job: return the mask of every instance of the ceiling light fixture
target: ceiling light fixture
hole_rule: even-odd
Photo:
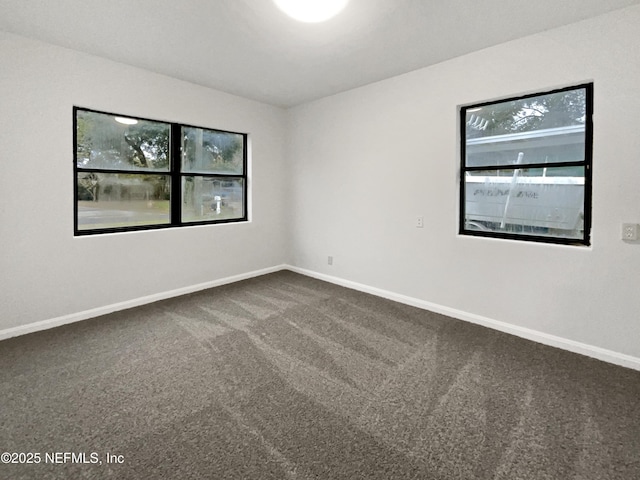
[[[333,17],[343,10],[349,0],[274,0],[275,4],[285,13],[296,20],[309,23],[316,23],[325,21]]]
[[[126,125],[134,125],[138,123],[138,120],[130,118],[122,117],[114,117],[115,121],[117,121],[119,123]]]

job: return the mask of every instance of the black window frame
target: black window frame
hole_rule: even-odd
[[[249,177],[248,168],[248,133],[239,132],[147,118],[133,115],[109,112],[78,106],[73,106],[73,143],[74,209],[74,236],[83,236],[113,233],[155,230],[170,228],[199,226],[248,222],[248,216]],[[87,229],[79,229],[78,218],[78,176],[80,172],[162,175],[167,175],[170,179],[170,195],[169,200],[170,210],[168,223]],[[124,170],[87,167],[78,167],[78,160],[77,129],[78,111],[89,112],[117,117],[123,117],[143,121],[148,121],[162,123],[169,126],[169,171],[132,170],[128,169]],[[239,217],[196,221],[182,221],[182,183],[183,178],[196,176],[211,178],[227,178],[241,179],[243,197],[242,202],[243,216]],[[183,128],[193,128],[207,131],[233,134],[242,136],[242,174],[226,173],[194,172],[182,171],[182,146],[181,137]]]
[[[589,82],[550,90],[540,91],[523,95],[506,97],[482,102],[459,106],[460,165],[459,186],[459,217],[458,234],[467,236],[495,238],[531,242],[535,242],[568,245],[591,246],[592,208],[593,113],[593,97],[594,86],[593,82]],[[535,162],[518,164],[516,168],[521,169],[529,168],[560,167],[584,167],[584,197],[583,220],[583,238],[573,238],[525,233],[501,232],[477,230],[466,228],[465,214],[466,202],[465,194],[466,190],[465,176],[467,172],[488,170],[509,169],[509,166],[494,164],[475,166],[466,166],[466,152],[467,142],[466,133],[467,111],[499,103],[519,100],[580,89],[585,89],[585,122],[584,159],[580,161],[545,163]]]

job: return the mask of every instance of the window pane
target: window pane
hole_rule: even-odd
[[[582,88],[521,99],[501,102],[481,107],[465,109],[465,128],[466,150],[465,166],[469,167],[491,165],[512,165],[520,163],[550,163],[577,161],[584,161],[586,106],[586,88]]]
[[[244,179],[234,178],[191,176],[184,176],[182,184],[182,222],[194,222],[244,218]]]
[[[76,110],[76,161],[79,168],[95,168],[104,169],[169,171],[169,124],[146,120],[137,120],[113,115],[81,110]]]
[[[244,167],[244,136],[241,134],[197,128],[185,127],[182,130],[182,171],[195,173],[237,174],[242,176]]]
[[[78,172],[77,177],[77,184],[78,212],[77,216],[78,230],[125,227],[132,226],[164,224],[170,223],[170,175],[130,174],[114,174],[87,172]]]
[[[542,169],[507,169],[467,172],[465,176],[465,230],[510,233],[517,233],[579,239],[583,237],[584,203],[585,180],[584,167],[560,168],[549,167]]]

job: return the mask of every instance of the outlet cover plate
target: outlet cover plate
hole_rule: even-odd
[[[622,226],[622,240],[633,241],[638,240],[638,224],[628,223],[624,223]]]

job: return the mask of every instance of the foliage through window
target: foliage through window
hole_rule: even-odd
[[[238,221],[246,221],[246,135],[237,133],[122,116],[74,107],[75,149],[75,231],[76,235]]]
[[[593,84],[586,84],[542,93],[461,107],[461,150],[462,158],[460,196],[460,234],[570,244],[589,244],[591,217],[591,161]]]

